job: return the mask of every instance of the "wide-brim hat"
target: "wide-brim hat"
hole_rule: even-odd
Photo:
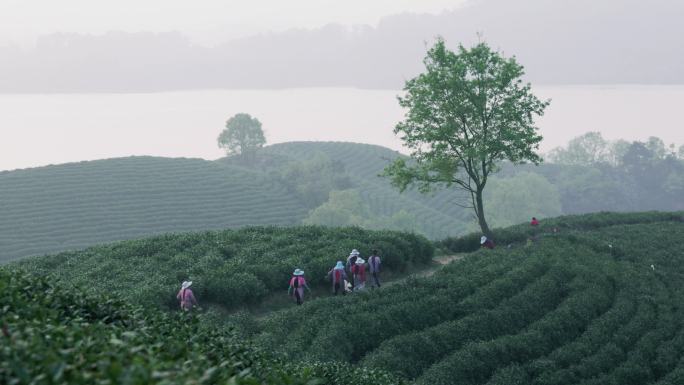
[[[482,236],[480,240],[480,243],[483,244],[487,241],[487,237],[486,236]]]
[[[342,269],[343,271],[344,267],[344,263],[343,265],[342,261],[338,261],[335,266],[334,269],[338,270]]]
[[[182,289],[186,289],[192,285],[192,281],[184,281],[182,284]]]
[[[350,254],[350,256],[359,256],[360,254],[358,250],[357,249],[353,249]]]
[[[304,275],[304,271],[300,269],[297,268],[293,273],[293,275],[298,276]]]
[[[358,258],[355,263],[355,264],[359,265],[363,265],[365,262],[365,260],[361,258]]]

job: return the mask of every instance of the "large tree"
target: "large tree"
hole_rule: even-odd
[[[218,146],[226,151],[227,155],[242,155],[246,157],[254,153],[257,149],[262,147],[266,142],[262,128],[261,122],[257,119],[245,113],[238,113],[229,119],[226,123],[225,128],[218,137]]]
[[[407,110],[404,121],[397,124],[394,133],[400,135],[405,145],[411,152],[411,161],[400,158],[386,168],[385,173],[402,192],[410,185],[417,184],[421,192],[428,192],[435,186],[455,187],[466,192],[468,199],[467,207],[472,208],[483,233],[492,236],[485,217],[483,192],[491,174],[497,171],[500,162],[506,160],[515,163],[531,162],[537,164],[542,160],[536,151],[542,138],[534,124],[533,117],[542,115],[549,102],[540,100],[532,94],[530,84],[522,81],[524,69],[514,58],[507,58],[484,43],[480,43],[469,49],[459,45],[458,53],[448,50],[441,38],[428,52],[424,62],[426,71],[405,83],[405,95],[399,98],[400,105]]]

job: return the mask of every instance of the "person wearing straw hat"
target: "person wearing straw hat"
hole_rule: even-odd
[[[366,277],[366,273],[365,275],[366,269],[365,260],[360,257],[358,257],[355,262],[354,266],[352,267],[353,273],[353,280],[356,284],[354,288],[355,291],[363,290],[365,287]]]
[[[357,249],[353,249],[347,259],[346,266],[348,272],[349,272],[351,279],[351,287],[353,291],[355,284],[353,271],[352,271],[354,266],[357,259],[360,255],[359,251]]]
[[[493,241],[494,240],[489,239],[485,236],[482,236],[480,240],[481,247],[489,249],[494,249],[495,245]]]
[[[304,271],[298,268],[294,270],[292,277],[289,282],[288,295],[292,296],[296,299],[297,305],[302,305],[304,296],[304,288],[311,291],[306,282],[306,280],[304,277]]]
[[[187,311],[192,310],[193,306],[197,306],[198,304],[194,295],[190,287],[192,285],[192,281],[183,281],[181,288],[177,295],[177,299],[180,301],[180,305],[181,309]]]
[[[337,261],[336,265],[328,272],[328,277],[330,277],[332,284],[332,290],[335,296],[340,290],[344,296],[346,293],[346,283],[347,275],[345,271],[345,267],[342,261]]]

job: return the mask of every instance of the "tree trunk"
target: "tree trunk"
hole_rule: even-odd
[[[493,239],[491,231],[489,228],[485,218],[483,202],[482,196],[483,192],[483,189],[479,188],[475,192],[476,209],[475,209],[479,225],[481,229],[483,234],[489,239]]]

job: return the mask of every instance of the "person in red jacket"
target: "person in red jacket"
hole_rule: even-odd
[[[531,226],[535,227],[539,225],[539,222],[536,217],[532,217],[532,219],[530,223]]]
[[[485,236],[482,236],[481,238],[481,242],[480,242],[482,247],[490,249],[494,249],[495,247],[493,240],[489,239]]]

